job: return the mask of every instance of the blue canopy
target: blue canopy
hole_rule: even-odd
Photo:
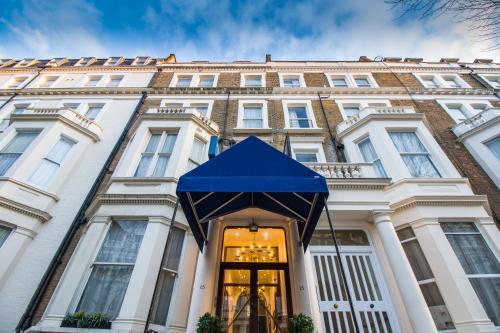
[[[177,196],[201,251],[206,241],[209,221],[218,217],[247,208],[258,208],[286,216],[296,220],[301,239],[306,249],[318,220],[324,207],[324,200],[329,193],[324,177],[272,147],[268,144],[255,137],[251,136],[203,164],[180,177],[177,188]]]

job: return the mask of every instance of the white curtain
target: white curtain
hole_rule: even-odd
[[[139,248],[142,241],[147,223],[139,221],[114,221],[111,225],[103,244],[98,255],[90,277],[79,303],[78,310],[83,310],[89,313],[96,312],[104,312],[112,319],[116,318],[119,312],[134,266]],[[121,265],[116,265],[116,263],[124,263]]]
[[[0,176],[3,176],[14,163],[22,154],[25,150],[38,134],[37,132],[19,132],[12,140],[0,153]]]
[[[195,162],[199,164],[201,162],[204,150],[205,150],[205,143],[200,140],[196,138],[195,137],[193,144],[190,156],[190,159]]]
[[[262,128],[263,126],[262,108],[260,107],[245,107],[244,109],[243,120],[243,126],[246,128]]]
[[[143,154],[142,153],[141,159],[137,168],[134,176],[141,177],[148,176],[148,172],[153,156],[157,149],[159,142],[161,138],[161,134],[152,134]]]
[[[390,136],[393,142],[413,177],[436,178],[440,177],[440,176],[430,159],[429,154],[414,132],[391,132]]]
[[[177,135],[173,134],[168,134],[166,138],[162,148],[159,154],[158,160],[157,160],[155,169],[152,176],[160,177],[164,177],[166,169],[168,163],[176,141]]]
[[[470,281],[480,300],[487,314],[496,326],[500,326],[500,278],[471,278]]]
[[[11,228],[1,225],[0,226],[0,248],[6,240],[10,234],[12,230]]]
[[[308,118],[307,112],[305,107],[289,107],[288,110],[289,113],[290,127],[295,128],[307,128],[311,127],[310,122]]]
[[[387,175],[379,158],[370,140],[371,139],[367,139],[359,143],[359,148],[363,156],[365,162],[372,162],[374,166],[377,175],[382,178],[387,178]]]

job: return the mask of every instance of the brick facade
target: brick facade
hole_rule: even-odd
[[[305,74],[304,72],[304,80],[307,87],[329,87],[329,84],[327,79],[324,73],[310,73],[306,72]]]
[[[218,77],[217,83],[217,87],[222,87],[227,88],[231,87],[232,88],[240,87],[241,76],[240,73],[236,73],[232,72],[231,73],[225,72],[221,72]]]

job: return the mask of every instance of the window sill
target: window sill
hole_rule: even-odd
[[[240,128],[235,128],[233,129],[234,133],[242,134],[245,133],[257,133],[268,134],[272,133],[272,128],[244,128],[238,127]]]

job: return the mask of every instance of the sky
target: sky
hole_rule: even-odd
[[[466,23],[445,15],[422,21],[417,15],[407,15],[401,18],[400,13],[382,0],[344,0],[278,1],[262,0],[238,1],[172,0],[0,0],[0,58],[32,58],[47,59],[55,57],[77,58],[84,56],[106,57],[111,56],[133,57],[141,55],[163,58],[174,52],[178,62],[198,60],[221,61],[249,60],[263,62],[267,53],[272,55],[273,60],[357,60],[362,54],[372,58],[379,56],[421,57],[428,61],[436,61],[444,57],[455,57],[467,62],[479,57],[500,60],[500,49],[492,49],[492,42],[480,41],[468,27]]]

